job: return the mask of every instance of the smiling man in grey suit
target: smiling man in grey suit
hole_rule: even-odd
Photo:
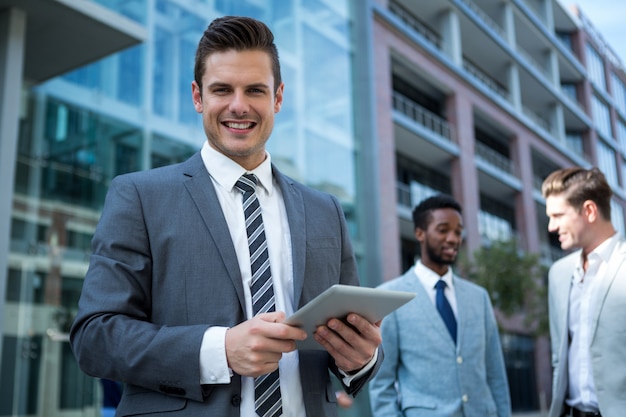
[[[273,129],[274,115],[280,110],[284,91],[274,37],[264,23],[246,17],[224,17],[211,22],[197,48],[192,97],[196,111],[201,114],[207,141],[201,151],[182,164],[117,177],[112,181],[93,241],[93,251],[70,340],[81,368],[88,374],[124,382],[125,388],[116,415],[203,416],[276,416],[303,417],[336,416],[337,405],[328,369],[335,373],[349,394],[357,394],[382,362],[380,327],[350,313],[347,323],[332,318],[313,335],[326,350],[297,351],[295,341],[305,339],[305,331],[282,323],[285,317],[335,283],[359,285],[356,266],[342,209],[334,197],[306,187],[282,175],[273,165],[264,147]]]
[[[374,417],[509,417],[511,413],[508,384],[497,326],[488,294],[484,289],[455,275],[450,267],[455,261],[462,241],[463,225],[461,205],[450,196],[436,195],[421,202],[413,211],[415,234],[421,249],[421,259],[403,276],[382,284],[380,288],[417,292],[415,299],[393,312],[383,320],[382,329],[385,359],[378,373],[370,383],[370,399]],[[440,315],[439,308],[446,310]]]
[[[622,417],[626,414],[626,242],[616,232],[611,222],[611,203],[612,191],[603,174],[597,168],[587,169],[576,167],[555,171],[544,180],[542,192],[546,200],[546,212],[549,219],[549,232],[557,233],[563,250],[578,249],[555,263],[549,271],[549,312],[553,373],[553,394],[549,417],[571,416],[576,417]]]

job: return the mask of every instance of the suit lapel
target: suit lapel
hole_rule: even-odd
[[[473,319],[474,315],[470,310],[477,304],[468,298],[469,292],[462,290],[463,284],[453,272],[453,277],[452,277],[455,289],[455,294],[457,306],[457,312],[456,316],[457,324],[457,349],[460,349],[463,343],[465,329],[467,325],[467,321]]]
[[[299,309],[304,282],[304,276],[306,257],[306,224],[304,204],[301,192],[293,186],[293,181],[281,174],[279,170],[272,166],[273,175],[277,182],[282,194],[289,225],[291,239],[294,289],[294,308]]]
[[[221,206],[214,188],[213,184],[199,153],[197,153],[183,165],[183,175],[188,178],[183,182],[191,197],[205,224],[207,232],[213,241],[218,252],[226,268],[237,293],[242,310],[245,311],[245,300],[242,279],[235,251],[227,224],[222,212]],[[210,265],[207,265],[207,271],[210,271]]]

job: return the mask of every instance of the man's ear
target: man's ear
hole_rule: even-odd
[[[193,81],[192,82],[192,98],[194,107],[197,113],[202,113],[203,109],[202,100],[202,94],[200,86],[199,86],[195,80]]]
[[[425,238],[425,232],[423,229],[419,228],[415,228],[415,231],[414,231],[416,239],[421,243],[422,243]]]
[[[281,83],[277,89],[276,90],[274,100],[274,113],[278,113],[280,110],[282,106],[284,90],[284,83]]]
[[[595,202],[591,200],[587,200],[583,203],[581,211],[583,215],[587,220],[588,223],[593,223],[599,219],[599,213],[598,208]]]

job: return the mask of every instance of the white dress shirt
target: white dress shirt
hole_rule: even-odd
[[[419,259],[415,265],[414,271],[422,285],[423,285],[433,305],[436,305],[436,292],[435,285],[439,279],[443,279],[447,286],[444,290],[444,294],[448,300],[456,319],[457,315],[457,305],[454,287],[452,277],[452,268],[448,266],[448,271],[442,277],[426,266]]]
[[[293,267],[290,230],[283,198],[280,188],[275,184],[271,169],[271,156],[267,152],[265,161],[251,172],[258,178],[257,195],[261,209],[266,236],[275,297],[276,311],[283,311],[288,318],[294,311],[294,298]],[[238,179],[248,171],[229,158],[213,149],[206,141],[201,151],[202,159],[209,173],[229,229],[236,253],[243,282],[247,318],[253,317],[251,295],[251,269],[249,251],[242,200],[242,193],[234,187]],[[204,333],[200,353],[200,366],[201,384],[229,384],[233,372],[228,368],[225,348],[225,339],[226,327],[212,326]],[[305,417],[305,410],[299,368],[299,356],[297,351],[282,354],[279,364],[280,384],[284,417]],[[241,417],[257,417],[254,408],[254,378],[242,376],[241,409]],[[351,382],[365,374],[375,365],[378,355],[377,349],[374,356],[364,368],[354,375],[348,375],[341,371],[343,383],[349,386]]]
[[[587,255],[588,265],[586,272],[582,266],[582,258],[580,258],[572,278],[572,285],[570,293],[568,322],[570,342],[568,354],[568,397],[565,402],[572,407],[585,411],[597,411],[599,407],[592,371],[592,364],[590,355],[591,329],[596,306],[592,302],[598,281],[604,278],[609,258],[618,240],[617,234],[601,243],[597,248]]]
[[[271,158],[269,152],[265,161],[252,172],[258,177],[257,197],[261,207],[267,242],[277,311],[284,311],[287,317],[294,312],[293,275],[293,268],[289,226],[282,196],[279,187],[275,186],[271,170]],[[247,318],[253,317],[250,286],[251,282],[251,270],[249,252],[242,201],[242,193],[234,187],[235,183],[247,171],[232,160],[211,148],[206,141],[200,153],[210,175],[226,220],[236,252],[243,283]],[[208,329],[202,343],[200,359],[202,384],[219,384],[230,383],[231,372],[228,368],[225,350],[225,335],[227,328],[214,326]],[[283,354],[279,364],[280,382],[284,417],[305,416],[305,411],[300,379],[298,351]],[[241,417],[257,417],[254,408],[254,377],[242,377]]]

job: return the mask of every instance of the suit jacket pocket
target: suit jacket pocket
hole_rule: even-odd
[[[434,402],[430,402],[424,398],[410,398],[404,398],[401,405],[403,416],[408,417],[414,417],[431,416],[436,408],[436,404]]]
[[[129,385],[124,388],[124,394],[117,409],[116,416],[135,416],[172,411],[176,411],[185,408],[188,400],[184,398],[170,396],[135,386]]]

